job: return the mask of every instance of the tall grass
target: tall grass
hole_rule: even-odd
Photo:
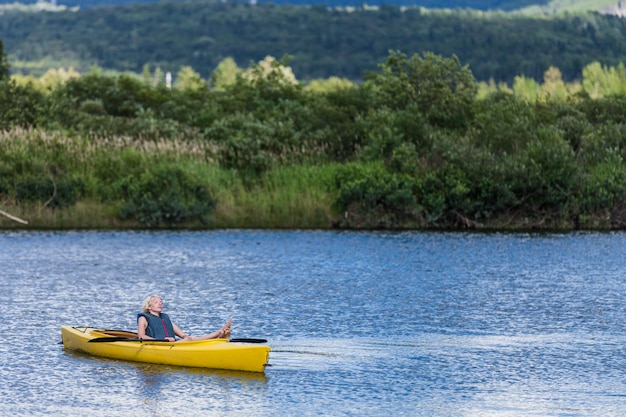
[[[246,190],[241,182],[232,182],[230,187],[219,187],[217,195],[218,205],[216,209],[214,223],[216,227],[231,228],[327,228],[332,224],[333,214],[332,203],[333,199],[327,185],[336,168],[336,164],[313,166],[281,166],[268,171],[255,186]]]
[[[53,209],[46,206],[45,201],[31,202],[21,201],[10,192],[0,193],[0,208],[29,222],[28,228],[72,229],[77,228],[130,228],[142,226],[132,221],[121,221],[117,214],[121,202],[110,189],[122,179],[148,170],[152,166],[168,164],[176,166],[202,180],[218,202],[209,224],[184,224],[179,226],[196,228],[329,228],[333,216],[332,199],[327,186],[336,166],[332,164],[320,166],[278,166],[251,183],[244,184],[236,171],[222,168],[211,159],[214,151],[203,141],[170,140],[156,141],[120,137],[92,140],[88,137],[72,135],[64,132],[18,128],[0,133],[0,181],[8,186],[27,176],[49,177],[51,182],[60,174],[80,179],[86,186],[86,192],[75,205]],[[25,227],[0,216],[0,228]]]

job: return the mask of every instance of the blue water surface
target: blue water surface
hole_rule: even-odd
[[[230,416],[623,416],[626,412],[626,333],[624,329],[626,284],[626,233],[523,234],[338,232],[306,231],[234,231],[194,232],[127,232],[93,231],[0,233],[0,310],[6,330],[0,348],[0,415],[129,416],[213,415]],[[181,368],[101,359],[67,351],[59,343],[61,325],[133,329],[143,299],[154,292],[163,296],[166,310],[178,325],[193,335],[215,330],[232,316],[234,337],[266,337],[271,345],[270,365],[264,374]]]

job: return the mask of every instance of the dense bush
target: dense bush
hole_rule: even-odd
[[[391,52],[388,59],[381,67],[381,72],[370,75],[367,86],[371,87],[375,104],[395,110],[403,109],[414,104],[426,120],[432,125],[440,128],[455,129],[465,129],[471,120],[477,91],[476,83],[472,74],[468,67],[462,65],[456,56],[446,59],[430,53],[425,53],[423,58],[418,55],[414,55],[409,58],[402,52]]]
[[[45,101],[43,95],[34,89],[17,85],[14,80],[0,80],[0,130],[5,130],[15,126],[26,127],[39,125],[45,112]]]
[[[123,201],[120,211],[120,217],[125,220],[133,219],[148,227],[173,226],[178,224],[198,222],[205,225],[209,223],[211,213],[216,203],[202,179],[194,177],[192,174],[177,167],[163,166],[165,167],[156,167],[144,173],[138,178],[128,177],[121,181],[119,185]]]
[[[15,198],[18,203],[27,202],[37,202],[42,203],[41,208],[48,207],[55,209],[64,208],[75,204],[85,194],[85,184],[83,180],[79,178],[71,178],[64,176],[55,178],[51,176],[30,176],[19,179],[15,183]]]
[[[341,225],[345,227],[370,228],[398,228],[409,223],[415,223],[420,213],[416,201],[414,193],[415,183],[411,177],[390,173],[379,165],[360,165],[348,164],[337,171],[334,181],[338,192],[337,207],[342,216]]]

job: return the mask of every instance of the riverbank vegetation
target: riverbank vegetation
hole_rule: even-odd
[[[310,85],[296,81],[286,59],[267,59],[241,71],[227,61],[206,80],[188,68],[175,75],[171,89],[147,68],[142,76],[90,73],[26,82],[5,77],[0,87],[0,210],[29,222],[27,226],[0,216],[1,228],[222,228],[493,229],[623,229],[626,223],[626,105],[624,68],[589,64],[580,83],[564,83],[555,67],[547,71],[543,84],[519,76],[512,86],[477,83],[470,69],[454,56],[446,58],[430,53],[409,56],[393,51],[360,85],[335,79]]]

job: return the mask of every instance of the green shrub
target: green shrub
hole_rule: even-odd
[[[47,207],[58,209],[67,207],[75,204],[85,193],[85,184],[83,180],[79,178],[60,177],[56,178],[44,176],[30,176],[17,180],[15,184],[15,196],[17,201],[23,201],[47,203]]]
[[[562,133],[564,138],[570,145],[575,152],[579,152],[581,144],[582,138],[586,131],[591,128],[591,124],[586,120],[583,114],[569,114],[559,118],[556,122],[556,126]]]
[[[608,124],[601,125],[589,130],[582,136],[579,157],[581,161],[590,166],[593,166],[605,160],[608,155],[618,152],[622,155],[622,158],[626,157],[626,124],[606,123]]]
[[[129,179],[135,178],[139,178],[146,169],[151,163],[149,159],[139,151],[127,149],[118,151],[110,150],[95,153],[91,159],[91,170],[93,177],[97,183],[96,197],[101,201],[116,201],[124,198],[128,196],[126,190]]]
[[[594,166],[590,167],[582,182],[580,195],[577,200],[581,213],[590,215],[609,212],[612,208],[622,206],[626,201],[626,171],[622,154],[615,150],[606,152],[602,161]]]
[[[495,93],[479,103],[477,113],[475,118],[471,137],[474,144],[479,147],[485,147],[495,154],[509,154],[522,152],[529,142],[536,138],[538,124],[532,106],[508,93]]]
[[[417,221],[419,213],[414,194],[414,181],[408,176],[391,173],[378,165],[367,166],[350,164],[338,169],[335,175],[335,184],[338,194],[335,204],[339,212],[344,214],[341,223],[345,227],[368,228],[395,228]]]
[[[312,112],[319,126],[318,131],[324,134],[323,140],[319,143],[328,158],[333,161],[343,162],[353,160],[366,141],[366,134],[363,130],[363,125],[356,122],[362,115],[367,114],[370,107],[371,97],[369,91],[364,88],[348,88],[326,93],[321,96],[314,94],[309,95],[314,99],[308,102],[313,104]]]
[[[419,156],[415,144],[404,142],[394,149],[386,165],[391,172],[402,173],[413,176],[417,175],[419,166],[418,165]]]
[[[471,72],[467,66],[461,65],[457,57],[443,58],[427,51],[423,58],[417,55],[408,58],[404,53],[391,51],[386,62],[381,65],[381,72],[370,76],[366,84],[371,90],[377,105],[397,110],[406,108],[412,104],[416,105],[426,121],[431,125],[446,129],[455,129],[464,130],[471,122],[473,115],[473,108],[477,92],[477,85]]]
[[[464,172],[457,166],[451,164],[445,166],[438,170],[429,172],[418,178],[416,197],[428,225],[440,225],[446,227],[452,225],[457,225],[460,220],[463,228],[471,225],[468,219],[474,216],[474,203],[469,198],[471,191],[471,187]]]
[[[42,94],[33,88],[29,86],[24,87],[16,84],[14,80],[0,81],[0,130],[7,130],[14,126],[27,127],[37,126],[41,122],[44,106],[44,99]]]
[[[430,151],[431,145],[427,134],[428,130],[415,104],[411,104],[404,110],[392,110],[385,108],[371,111],[368,115],[357,120],[364,137],[362,155],[365,160],[374,161],[381,160],[389,163],[397,148],[401,147],[406,144],[411,146],[418,153],[425,153]]]
[[[82,102],[80,106],[79,111],[89,114],[94,115],[105,115],[106,113],[104,106],[101,99],[95,99],[93,100],[86,100]]]
[[[200,222],[204,224],[209,223],[210,215],[215,208],[216,202],[211,195],[206,184],[192,174],[177,167],[165,166],[161,166],[150,169],[139,177],[129,177],[119,184],[121,194],[125,195],[120,211],[120,218],[124,220],[135,220],[148,227],[171,226],[184,223]]]
[[[573,151],[569,145],[561,136],[560,132],[554,128],[548,128],[539,130],[539,138],[529,143],[527,149],[522,158],[523,174],[516,178],[510,178],[513,188],[520,192],[520,201],[524,202],[527,210],[538,212],[547,212],[564,216],[569,213],[578,181],[579,173]]]
[[[626,98],[622,95],[615,95],[607,97],[593,100],[591,99],[587,99],[580,102],[577,107],[580,111],[584,113],[591,124],[620,123],[626,123]]]
[[[8,182],[4,179],[0,177],[0,202],[2,202],[8,195],[11,191],[11,188]]]
[[[219,148],[218,153],[220,164],[223,168],[236,170],[245,178],[257,177],[270,168],[281,155],[284,149],[280,139],[286,134],[290,135],[289,129],[279,132],[280,126],[271,121],[266,123],[256,119],[252,115],[242,114],[237,114],[225,118],[214,124],[211,128],[206,130],[205,134],[208,139],[218,144]]]

